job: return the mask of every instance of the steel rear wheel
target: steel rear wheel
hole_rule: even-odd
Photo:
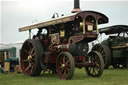
[[[102,57],[100,53],[96,51],[91,52],[89,53],[87,58],[89,63],[91,63],[95,65],[96,66],[93,66],[85,67],[86,71],[89,76],[98,77],[100,77],[102,75],[104,68],[104,62]]]
[[[106,69],[110,66],[111,62],[111,53],[109,47],[103,44],[96,44],[92,49],[92,51],[97,51],[102,55],[104,62],[105,66],[103,67]]]
[[[63,52],[59,54],[57,58],[56,65],[56,67],[58,75],[61,79],[68,80],[72,78],[73,77],[75,65],[74,60],[71,54],[67,52]]]
[[[35,40],[33,40],[29,39],[25,41],[22,47],[21,52],[21,57],[20,55],[21,63],[21,67],[24,74],[30,76],[36,76],[40,75],[41,69],[40,63],[41,51],[42,50],[38,49],[39,45],[39,41]]]

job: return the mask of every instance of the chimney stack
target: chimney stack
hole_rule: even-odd
[[[73,8],[72,13],[78,12],[82,10],[80,10],[80,5],[79,0],[74,0],[74,10]]]

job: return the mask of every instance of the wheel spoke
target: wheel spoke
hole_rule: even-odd
[[[33,70],[33,68],[34,66],[31,66],[31,74]]]
[[[94,71],[92,71],[92,75],[95,75],[93,76],[97,75],[97,71],[98,72],[96,67],[97,67],[98,64],[97,63],[98,60],[96,59],[98,59],[97,56],[93,57],[94,59],[93,58],[93,63],[97,65],[91,69]]]
[[[93,69],[93,75],[96,75],[95,68],[94,66]]]
[[[70,69],[70,68],[66,68],[66,69],[69,73]]]
[[[33,47],[31,51],[30,52],[31,57],[33,52],[34,52],[34,48]]]
[[[31,56],[35,56],[36,53],[32,53],[34,54],[31,54]]]
[[[60,69],[61,71],[62,74],[64,70],[63,68]]]
[[[98,71],[96,67],[95,66],[95,71],[96,75],[97,75],[99,71]]]
[[[99,73],[100,68],[99,70],[99,67],[96,67],[96,69]]]
[[[24,62],[28,62],[30,60],[27,59],[25,60],[22,61]]]
[[[69,61],[68,59],[65,64],[66,66],[69,62]]]
[[[32,61],[35,62],[35,58],[32,58]]]
[[[32,48],[30,44],[31,43],[27,43],[27,44],[30,50]]]
[[[64,70],[64,75],[62,76],[66,77],[66,70]]]
[[[70,64],[67,64],[66,67],[69,68],[70,68]]]
[[[31,64],[29,62],[28,68],[27,66],[26,71],[31,67]]]
[[[27,53],[28,54],[30,53],[28,51],[24,49],[23,51]]]
[[[32,66],[31,64],[31,74],[32,72],[34,67],[34,63]]]
[[[62,55],[59,59],[59,61],[60,67],[63,63],[63,59]]]
[[[102,54],[100,55],[105,55],[104,51],[99,52]]]
[[[65,56],[63,56],[63,64],[65,64]]]

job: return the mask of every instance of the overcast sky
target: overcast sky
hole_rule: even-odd
[[[6,0],[2,0],[1,3],[1,21],[0,38],[0,42],[5,43],[15,42],[19,41],[23,41],[28,38],[28,32],[20,32],[18,31],[19,27],[21,27],[27,25],[32,24],[33,20],[35,20],[36,18],[37,22],[39,22],[44,21],[51,18],[54,12],[58,12],[60,15],[63,14],[69,14],[73,8],[73,1],[75,0],[10,0],[12,1]],[[109,23],[104,25],[102,25],[99,27],[109,26],[117,24],[124,24],[128,25],[128,1],[104,1],[90,0],[92,1],[86,0],[80,0],[81,3],[80,4],[82,10],[90,10],[97,11],[103,13],[107,16],[109,17]],[[34,32],[33,32],[34,34],[36,33]]]

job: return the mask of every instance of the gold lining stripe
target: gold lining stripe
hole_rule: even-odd
[[[96,21],[96,29],[97,35],[99,31],[98,30],[98,21]]]
[[[83,33],[84,35],[86,31],[85,30],[85,19],[83,19]]]

